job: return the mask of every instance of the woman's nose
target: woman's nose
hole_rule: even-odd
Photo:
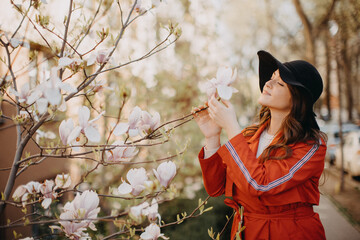
[[[268,80],[265,85],[266,86],[269,88],[272,88],[272,80]]]

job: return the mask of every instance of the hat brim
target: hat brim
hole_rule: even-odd
[[[290,70],[287,65],[287,63],[282,63],[279,61],[269,53],[265,51],[262,50],[257,52],[259,59],[259,85],[261,92],[262,92],[266,82],[270,80],[273,73],[278,69],[279,69],[280,76],[283,81],[288,84],[297,86],[302,87],[306,89],[307,88],[297,81],[295,77]]]

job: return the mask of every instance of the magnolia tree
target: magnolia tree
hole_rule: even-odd
[[[16,110],[16,117],[7,116],[2,113],[3,118],[14,123],[16,129],[17,145],[12,165],[8,170],[8,178],[5,189],[1,189],[0,215],[4,216],[5,208],[9,205],[23,209],[24,215],[21,219],[9,219],[2,229],[33,225],[50,225],[47,235],[62,236],[72,239],[85,239],[97,234],[97,224],[112,222],[116,228],[111,232],[102,233],[102,238],[168,239],[161,232],[161,228],[180,223],[187,219],[198,216],[209,210],[204,208],[206,201],[200,201],[198,206],[190,215],[183,213],[173,222],[165,223],[158,212],[159,205],[176,197],[178,189],[172,182],[179,170],[176,159],[182,152],[158,159],[136,161],[142,149],[148,149],[170,142],[174,129],[193,119],[191,113],[174,120],[162,122],[159,112],[151,112],[136,106],[125,116],[123,109],[131,97],[127,91],[123,91],[118,113],[114,116],[93,105],[93,98],[101,94],[102,89],[114,90],[98,77],[116,71],[130,64],[135,64],[164,50],[181,36],[181,29],[171,22],[165,27],[167,35],[140,56],[121,63],[117,62],[116,51],[122,40],[126,30],[131,28],[142,17],[149,14],[163,2],[159,0],[147,1],[95,1],[96,11],[90,12],[84,25],[74,24],[73,14],[82,7],[81,2],[68,0],[68,12],[64,19],[62,32],[57,29],[51,17],[42,14],[48,3],[44,0],[26,0],[18,2],[10,1],[13,7],[21,17],[13,31],[0,31],[0,43],[6,57],[1,59],[7,69],[0,80],[2,96],[1,100]],[[16,178],[24,172],[50,158],[65,159],[83,159],[91,162],[78,180],[72,179],[71,174],[59,172],[53,179],[34,180],[19,186],[14,185]],[[32,84],[24,83],[19,88],[22,71],[15,71],[14,66],[21,63],[17,58],[20,49],[27,48],[31,51],[34,44],[21,29],[30,25],[37,37],[36,43],[50,56],[40,63],[44,66],[46,74]],[[211,79],[204,87],[204,91],[210,96],[214,94],[228,100],[236,90],[229,85],[236,79],[236,72],[228,67],[220,67],[215,78]],[[89,176],[98,171],[103,171],[114,166],[122,168],[123,175],[118,175],[119,185],[107,189],[99,189],[92,187]],[[97,29],[97,21],[101,13],[104,15],[111,8],[116,8],[118,14],[112,17],[120,22],[119,27]],[[56,132],[47,131],[45,124],[50,123],[74,107],[77,109],[77,117],[65,117],[61,122]],[[106,208],[101,209],[101,202],[109,199],[123,203],[115,212]],[[55,205],[60,211],[58,215],[32,208],[33,212],[28,212],[29,206],[39,205],[44,211]],[[100,129],[98,122],[102,119],[111,119],[114,123],[107,129]],[[25,149],[30,142],[35,142],[37,152],[33,154],[26,153]],[[82,97],[87,104],[76,106],[75,101]],[[82,29],[77,35],[69,34],[76,29]],[[96,32],[95,41],[89,43],[88,38],[95,39],[91,32]],[[32,66],[31,56],[28,66]]]

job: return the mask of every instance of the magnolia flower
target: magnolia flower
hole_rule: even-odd
[[[129,124],[127,123],[118,123],[118,124],[111,126],[115,129],[113,129],[113,133],[115,136],[119,136],[128,132],[129,128]]]
[[[54,188],[54,181],[52,180],[45,180],[43,184],[40,186],[40,190],[43,195],[43,199],[44,198],[41,205],[42,205],[44,209],[47,209],[50,205],[52,201],[52,200],[57,198],[57,194],[58,193],[54,192],[53,186]]]
[[[140,121],[141,117],[141,113],[142,111],[137,105],[132,111],[129,117],[129,127],[128,132],[130,137],[138,136],[139,132],[137,128],[137,123]]]
[[[40,189],[41,185],[39,182],[31,181],[24,185],[20,185],[14,192],[12,196],[14,200],[17,200],[21,198],[21,201],[26,202],[31,196],[36,194],[40,192]]]
[[[87,66],[88,66],[92,65],[96,63],[100,64],[100,65],[105,63],[109,61],[110,61],[110,59],[109,55],[113,49],[114,48],[109,48],[111,49],[101,50],[100,50],[96,52],[92,52],[90,56],[87,60]]]
[[[148,179],[145,168],[133,168],[128,171],[127,175],[127,179],[129,183],[129,184],[123,181],[123,182],[118,188],[118,190],[119,194],[123,195],[131,193],[132,195],[136,196],[140,194],[146,187],[145,186],[146,182]]]
[[[89,120],[90,116],[90,109],[85,106],[83,106],[79,108],[78,117],[79,126],[78,126],[73,129],[68,137],[67,142],[68,144],[72,144],[74,141],[78,141],[80,133],[83,133],[87,138],[89,140],[93,142],[99,142],[101,138],[100,134],[95,123],[94,122],[98,120],[104,113],[104,112],[100,113],[97,117],[91,120]]]
[[[138,223],[141,223],[144,219],[145,215],[146,215],[144,211],[145,211],[145,209],[149,207],[149,204],[146,202],[145,202],[141,204],[136,206],[131,207],[129,211],[129,215],[132,219]]]
[[[169,239],[163,235],[165,234],[161,234],[159,226],[153,223],[151,224],[145,228],[145,232],[143,232],[140,236],[141,239],[146,240],[156,240],[160,237],[164,239]]]
[[[216,78],[214,78],[208,81],[205,86],[205,90],[209,98],[217,92],[220,98],[227,100],[231,99],[232,93],[234,93],[238,91],[234,88],[229,85],[234,82],[237,76],[237,71],[235,68],[234,73],[230,67],[219,67],[217,71]]]
[[[13,94],[19,98],[19,102],[22,103],[22,102],[26,102],[28,97],[30,96],[30,87],[29,83],[25,83],[20,89],[20,91],[16,91],[12,88],[9,89],[9,91],[12,95]]]
[[[158,212],[158,204],[156,199],[153,199],[151,205],[152,206],[149,206],[143,210],[144,216],[145,214],[148,218],[150,222],[154,222],[158,217],[160,222],[161,222],[161,217],[159,213]]]
[[[158,112],[155,112],[153,116],[151,116],[148,112],[144,111],[142,111],[140,120],[137,124],[137,126],[139,130],[140,133],[144,134],[148,134],[150,133],[158,127],[160,126],[160,116]]]
[[[113,145],[117,146],[113,149],[106,152],[107,157],[107,161],[110,162],[129,161],[138,153],[138,149],[135,147],[121,147],[116,145],[122,145],[125,143],[121,141],[116,141],[111,145]]]
[[[40,130],[37,130],[36,133],[37,133],[36,136],[36,142],[39,142],[40,138],[42,138],[55,139],[56,137],[56,136],[53,132],[49,131],[45,132]]]
[[[157,179],[159,180],[160,184],[166,188],[169,184],[176,174],[176,166],[173,162],[169,161],[170,162],[164,162],[159,165],[156,171],[154,168],[153,171]]]
[[[73,69],[75,69],[75,67],[80,65],[82,62],[82,60],[77,58],[75,58],[63,57],[59,59],[58,66],[60,68],[69,67]]]
[[[33,104],[35,101],[38,112],[41,114],[45,113],[49,104],[51,105],[55,105],[59,106],[61,102],[61,94],[60,89],[70,93],[77,90],[67,83],[62,82],[57,75],[57,68],[52,68],[50,78],[49,80],[43,82],[37,86],[35,88],[27,99],[27,104]]]
[[[60,216],[60,222],[66,235],[68,237],[71,239],[78,239],[85,236],[85,233],[82,231],[85,231],[87,227],[96,232],[96,228],[94,224],[94,220],[65,221],[68,219],[96,219],[100,209],[98,206],[99,204],[99,199],[97,194],[92,191],[87,190],[80,194],[78,193],[72,202],[67,202],[64,207],[64,212]],[[52,228],[62,229],[56,226]]]
[[[60,188],[64,189],[69,187],[71,184],[71,178],[69,174],[58,174],[55,179],[56,188]]]
[[[108,90],[112,90],[113,92],[114,88],[112,87],[107,87],[106,84],[106,80],[104,79],[100,80],[96,80],[92,81],[89,85],[91,88],[88,92],[94,91],[93,92],[99,93],[101,94],[104,89]]]
[[[59,132],[60,138],[63,144],[66,145],[67,145],[68,141],[68,137],[69,137],[71,132],[72,132],[74,128],[74,124],[72,119],[67,119],[69,120],[63,120],[60,125],[59,128]]]

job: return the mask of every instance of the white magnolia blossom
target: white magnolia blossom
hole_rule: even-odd
[[[78,117],[79,126],[74,127],[69,135],[68,134],[67,140],[67,144],[73,144],[71,145],[78,143],[79,139],[80,133],[83,133],[89,141],[94,142],[98,142],[101,140],[101,136],[97,128],[97,126],[94,122],[98,120],[104,113],[104,112],[100,113],[97,117],[89,121],[90,117],[90,111],[88,107],[84,106],[83,106],[79,108]],[[68,123],[68,125],[64,126],[64,130],[67,127],[71,128],[71,123]],[[65,134],[67,131],[63,130]]]
[[[55,184],[53,180],[45,180],[43,184],[40,186],[40,190],[43,196],[42,207],[45,209],[47,209],[50,205],[52,201],[52,200],[57,198],[57,193],[53,190],[55,190],[54,187]]]
[[[206,83],[204,88],[208,96],[209,97],[210,97],[216,93],[220,96],[219,97],[225,100],[229,100],[234,92],[239,92],[234,88],[229,85],[234,82],[237,76],[237,72],[236,68],[234,71],[229,67],[219,67],[217,71],[216,78],[213,78]]]
[[[137,106],[131,111],[131,112],[129,116],[128,123],[120,123],[115,126],[114,133],[115,136],[119,136],[127,132],[130,137],[135,137],[139,135],[139,134],[143,136],[150,133],[154,130],[160,126],[160,114],[157,112],[154,113],[153,116],[147,112],[142,110]]]
[[[39,182],[35,181],[31,181],[24,185],[20,185],[14,192],[12,196],[14,200],[17,200],[21,198],[21,201],[25,202],[33,195],[40,193],[40,189],[41,185]]]
[[[136,147],[132,147],[130,145],[129,147],[125,146],[123,148],[124,142],[122,141],[116,141],[111,145],[116,146],[114,149],[107,151],[106,154],[107,158],[107,162],[112,162],[129,161],[138,153],[138,149]]]
[[[74,123],[72,119],[67,119],[69,120],[63,120],[60,125],[59,128],[59,135],[61,140],[64,145],[67,145],[68,143],[68,139],[70,135],[74,128]]]
[[[115,136],[119,136],[124,134],[128,132],[129,128],[129,124],[127,123],[120,123],[116,124],[115,126],[115,124],[112,126],[114,130],[113,129],[113,133]]]
[[[67,66],[71,67],[76,65],[80,65],[82,62],[82,60],[77,58],[63,57],[59,59],[58,66],[60,68],[67,67]]]
[[[13,94],[19,98],[19,102],[22,103],[22,102],[26,102],[28,97],[29,97],[31,92],[30,91],[30,87],[29,83],[25,83],[20,89],[19,91],[16,91],[12,88],[9,89],[9,93]]]
[[[92,191],[86,190],[82,194],[78,193],[72,202],[67,202],[64,207],[64,212],[60,216],[60,223],[63,228],[56,226],[52,226],[52,228],[61,230],[65,233],[68,238],[73,239],[79,239],[88,235],[84,232],[88,226],[91,230],[96,231],[96,228],[94,224],[94,220],[88,220],[68,221],[65,220],[69,219],[96,219],[100,209],[98,206],[99,204],[99,199],[98,194]]]
[[[137,105],[132,111],[129,117],[129,127],[128,132],[130,137],[133,137],[138,135],[139,133],[137,126],[137,125],[141,118],[141,113],[142,111]]]
[[[154,130],[160,126],[160,114],[157,112],[154,113],[152,117],[148,112],[144,111],[142,111],[140,120],[137,124],[137,128],[139,129],[140,134],[145,135],[150,133]]]
[[[39,141],[41,138],[54,139],[56,138],[56,136],[53,132],[49,131],[45,132],[40,130],[37,130],[36,133],[36,142],[40,142]]]
[[[176,165],[171,161],[167,162],[164,162],[159,165],[156,171],[154,168],[153,171],[156,177],[159,181],[162,186],[167,187],[176,174]]]
[[[165,235],[161,233],[160,228],[159,226],[153,223],[150,224],[150,225],[145,228],[145,232],[143,232],[140,236],[141,239],[146,240],[156,240],[160,237],[164,239],[168,239],[168,238],[164,236]]]
[[[130,194],[130,193],[135,196],[138,196],[146,187],[146,182],[148,181],[148,177],[144,168],[133,168],[128,171],[127,175],[127,179],[129,183],[123,182],[118,188],[118,193],[122,195]]]
[[[161,217],[159,213],[158,212],[158,203],[156,199],[153,199],[150,206],[149,206],[143,210],[143,214],[148,217],[149,221],[152,222],[156,221],[157,217],[159,220],[160,223],[161,221]]]
[[[31,93],[26,102],[28,105],[35,103],[38,111],[40,115],[46,112],[48,104],[53,105],[60,106],[62,98],[61,91],[62,90],[66,92],[71,93],[76,92],[76,89],[69,84],[61,81],[57,74],[58,68],[52,68],[51,71],[50,79],[41,83],[34,88]]]
[[[96,63],[101,65],[107,62],[111,61],[111,59],[109,56],[109,55],[113,49],[114,48],[109,48],[111,49],[105,49],[94,52],[91,53],[89,57],[89,58],[86,59],[87,65],[88,66],[90,66]]]
[[[145,209],[149,207],[149,204],[146,202],[143,203],[136,206],[131,207],[129,211],[129,216],[135,221],[139,223],[141,223],[144,219],[146,215],[144,211]]]
[[[56,188],[66,189],[66,188],[70,187],[71,183],[71,178],[69,174],[58,174],[55,179],[55,182]]]

